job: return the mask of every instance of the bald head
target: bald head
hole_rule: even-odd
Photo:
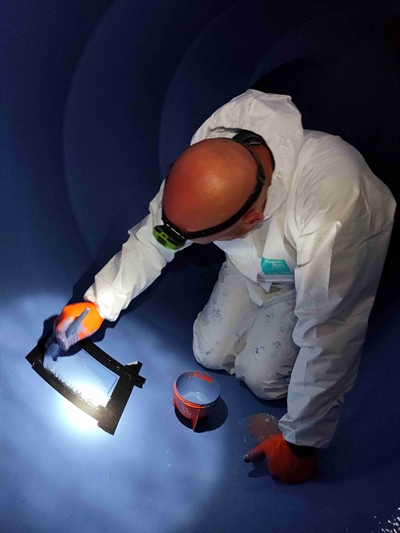
[[[186,232],[193,232],[205,229],[219,224],[225,221],[235,214],[244,204],[256,186],[257,167],[256,162],[246,148],[239,144],[228,139],[217,138],[204,140],[191,146],[183,152],[173,165],[166,183],[163,198],[163,209],[168,219],[182,230]]]

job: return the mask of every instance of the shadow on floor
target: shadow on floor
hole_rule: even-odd
[[[210,415],[198,421],[196,426],[194,430],[197,433],[201,433],[215,430],[222,426],[228,418],[228,409],[226,404],[222,398],[219,398],[216,403]],[[191,429],[192,427],[191,420],[187,419],[175,408],[175,412],[176,416],[181,423],[186,427]]]

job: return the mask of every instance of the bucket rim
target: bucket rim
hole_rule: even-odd
[[[180,401],[186,405],[186,406],[195,408],[199,409],[203,409],[212,406],[217,401],[220,396],[221,392],[220,387],[218,381],[209,374],[202,371],[193,370],[189,371],[185,371],[180,374],[176,379],[174,383],[174,393]],[[179,379],[183,376],[189,374],[193,374],[193,377],[201,377],[195,374],[201,374],[210,378],[205,380],[216,385],[218,393],[215,399],[210,402],[206,403],[195,403],[185,399],[182,395],[178,390],[177,385]]]

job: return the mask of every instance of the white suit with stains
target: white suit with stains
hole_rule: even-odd
[[[208,303],[195,322],[193,348],[197,360],[207,368],[223,369],[243,380],[258,397],[268,399],[287,397],[287,412],[278,423],[286,441],[305,446],[326,447],[334,435],[344,397],[354,384],[358,370],[360,354],[392,230],[395,202],[389,190],[371,171],[359,152],[339,137],[316,131],[302,130],[301,115],[288,96],[268,94],[250,89],[216,111],[195,133],[192,144],[207,138],[232,137],[242,128],[262,136],[273,154],[275,166],[264,212],[264,221],[243,238],[214,243],[227,253],[219,278]],[[96,275],[94,283],[85,294],[85,299],[96,304],[102,317],[114,321],[123,309],[157,278],[166,263],[173,259],[175,253],[162,247],[152,236],[154,226],[161,224],[161,209],[164,182],[149,206],[150,214],[129,231],[130,236],[120,252]]]

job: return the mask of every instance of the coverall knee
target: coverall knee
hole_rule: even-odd
[[[211,369],[223,369],[245,382],[255,395],[263,399],[277,399],[286,396],[291,373],[299,350],[292,340],[292,332],[297,320],[294,314],[295,289],[291,286],[271,294],[265,293],[265,300],[261,308],[251,300],[244,277],[228,262],[223,265],[212,294],[204,309],[198,316],[194,324],[193,350],[197,361],[204,366]]]

